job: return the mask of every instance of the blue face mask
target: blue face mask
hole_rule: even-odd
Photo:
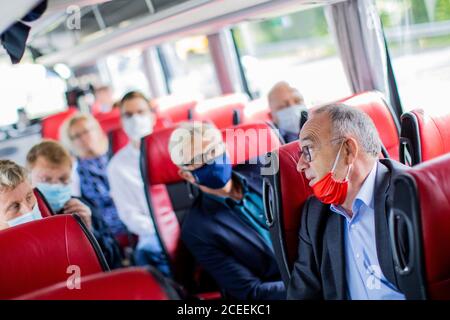
[[[228,155],[225,153],[215,158],[210,162],[195,170],[191,171],[192,174],[199,185],[207,187],[213,189],[219,189],[225,186],[227,182],[231,179],[232,167],[230,159]]]
[[[32,211],[30,212],[8,221],[7,220],[7,224],[11,227],[22,224],[24,223],[42,219],[42,216],[40,212],[39,208],[37,204],[36,203]]]
[[[58,213],[71,198],[71,185],[58,184],[40,183],[36,186],[43,195],[49,204],[54,213]]]

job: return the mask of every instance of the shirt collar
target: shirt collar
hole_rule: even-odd
[[[240,203],[240,202],[228,197],[224,197],[211,194],[205,193],[205,195],[228,206],[233,205],[231,206],[236,205]],[[236,181],[240,182],[243,189],[243,195],[245,196],[249,189],[247,180],[242,176],[234,172],[232,174],[232,178]]]
[[[362,205],[364,205],[374,210],[374,195],[375,185],[377,166],[377,160],[373,167],[364,181],[353,202],[352,206],[352,210],[354,214],[353,217],[357,214]],[[331,205],[330,208],[333,212],[340,214],[348,218],[347,214],[341,206]]]

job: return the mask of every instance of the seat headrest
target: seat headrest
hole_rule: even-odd
[[[364,92],[339,101],[350,106],[359,108],[368,114],[373,121],[380,136],[380,138],[390,157],[395,160],[399,160],[399,125],[396,121],[393,115],[393,112],[380,93],[371,91],[372,92]]]
[[[149,269],[133,267],[133,268],[121,269],[106,273],[100,273],[82,277],[79,290],[69,290],[65,281],[37,291],[18,297],[17,300],[160,300],[179,299],[178,294],[160,274]]]
[[[450,152],[450,129],[448,124],[450,123],[450,113],[445,115],[435,116],[427,115],[423,110],[417,109],[410,112],[417,120],[420,145],[421,159],[422,161],[426,161]]]
[[[250,124],[244,124],[222,130],[222,135],[231,159],[233,165],[237,165],[246,161],[265,154],[276,149],[280,146],[280,141],[274,130],[267,124],[263,122],[257,122]],[[168,148],[168,144],[170,136],[176,127],[171,127],[153,133],[145,138],[141,148],[142,156],[141,160],[146,169],[148,176],[146,180],[152,185],[163,184],[168,184],[180,182],[181,178],[178,174],[179,169],[171,160]]]
[[[64,121],[77,112],[77,108],[71,107],[66,110],[62,112],[52,115],[46,117],[42,119],[42,137],[46,139],[59,140],[60,136],[60,128]]]
[[[26,223],[0,231],[0,252],[2,252],[2,263],[0,263],[0,299],[9,299],[68,279],[70,272],[74,273],[78,271],[84,276],[104,271],[108,269],[105,259],[92,235],[86,230],[79,217],[68,215],[58,215],[35,221]]]
[[[241,122],[243,115],[243,111],[248,100],[248,96],[243,94],[232,94],[203,101],[196,106],[193,119],[201,121],[208,121],[213,123],[217,128],[221,129],[231,127]]]
[[[111,112],[99,113],[95,114],[95,117],[99,123],[104,132],[108,133],[121,127],[121,119],[120,108],[115,108],[110,111]]]

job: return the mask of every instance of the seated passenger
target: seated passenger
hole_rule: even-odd
[[[121,111],[123,127],[130,141],[128,145],[123,148],[112,158],[108,167],[108,176],[111,188],[111,194],[116,204],[120,218],[130,231],[138,235],[139,239],[135,254],[135,263],[138,265],[153,265],[166,275],[170,273],[167,259],[163,251],[155,230],[149,211],[143,182],[140,171],[140,139],[152,132],[155,121],[155,116],[148,99],[140,93],[132,91],[126,94],[121,101]]]
[[[215,280],[221,289],[232,298],[256,300],[269,299],[285,299],[286,293],[275,258],[268,228],[265,221],[261,192],[262,182],[260,175],[260,167],[255,165],[243,165],[233,171],[220,131],[211,124],[195,122],[182,124],[171,135],[169,145],[172,161],[180,167],[179,173],[182,178],[195,185],[202,191],[185,219],[182,228],[182,239],[199,263]]]
[[[279,130],[286,143],[288,143],[298,139],[301,115],[301,111],[306,109],[303,96],[296,89],[291,87],[287,82],[279,82],[269,92],[268,97],[269,107],[271,111],[272,120]]]
[[[33,188],[29,179],[26,169],[10,160],[0,160],[0,230],[15,226],[24,223],[37,220],[42,219],[41,213],[37,204],[37,200],[33,192]]]
[[[42,193],[54,213],[75,214],[80,216],[92,232],[100,245],[110,268],[122,267],[122,259],[119,247],[113,235],[104,221],[100,213],[93,208],[92,213],[90,208],[81,201],[71,196],[71,192],[72,158],[66,149],[57,142],[48,140],[33,146],[27,155],[27,166],[30,171],[32,184]]]
[[[303,127],[300,134],[300,143],[302,150],[297,169],[304,174],[313,190],[314,196],[309,198],[304,207],[299,235],[298,260],[295,262],[288,291],[288,299],[404,299],[404,295],[397,289],[392,253],[388,235],[389,194],[392,184],[392,178],[406,167],[389,159],[377,160],[381,150],[380,139],[372,120],[360,110],[341,104],[332,104],[312,110],[308,120]]]
[[[74,167],[74,171],[72,183],[72,195],[82,198],[92,208],[102,216],[106,224],[119,242],[123,242],[123,239],[128,239],[129,235],[127,228],[122,222],[119,217],[116,206],[110,194],[110,186],[107,175],[107,168],[110,158],[108,150],[108,141],[107,137],[102,130],[97,120],[90,115],[84,114],[76,114],[67,120],[64,124],[61,130],[61,136],[64,142],[78,159]]]

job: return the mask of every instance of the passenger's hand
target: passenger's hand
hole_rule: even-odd
[[[90,208],[81,202],[80,200],[72,198],[64,205],[63,209],[63,213],[66,214],[75,214],[79,216],[90,230],[92,227],[92,217],[91,219],[92,214]]]

